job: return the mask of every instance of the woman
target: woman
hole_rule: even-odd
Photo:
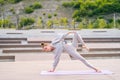
[[[96,71],[96,72],[100,72],[100,70],[99,70],[90,64],[84,59],[86,58],[84,58],[78,53],[76,49],[77,49],[79,41],[80,42],[82,43],[82,47],[84,47],[89,50],[86,46],[83,40],[82,41],[82,37],[76,32],[69,32],[67,33],[62,35],[53,40],[51,44],[44,45],[42,42],[43,50],[43,51],[50,52],[48,51],[53,51],[55,56],[54,55],[54,60],[53,67],[50,71],[50,72],[54,72],[58,63],[59,63],[59,60],[62,52],[65,51],[71,56],[75,58],[76,59],[80,60],[81,61],[88,67]],[[70,34],[74,34],[72,44],[71,45],[66,43],[65,40],[66,36]]]

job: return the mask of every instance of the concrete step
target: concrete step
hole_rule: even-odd
[[[104,38],[83,38],[84,41],[88,43],[95,43],[106,42],[110,42],[108,43],[112,42],[115,42],[116,43],[120,42],[120,38],[106,38],[102,37]],[[66,40],[72,40],[72,38],[66,38]]]
[[[35,47],[37,48],[40,47],[42,46],[39,44],[0,44],[0,48],[26,48],[33,47],[31,48]]]
[[[26,53],[37,52],[43,52],[41,47],[33,47],[29,48],[31,47],[27,48],[29,47],[22,48],[18,47],[20,48],[5,48],[1,51],[4,53],[15,53],[15,52],[19,53],[28,52]],[[89,52],[92,53],[99,53],[97,52],[102,53],[114,53],[112,54],[116,53],[117,50],[117,53],[120,53],[120,48],[93,48],[95,49],[90,49]],[[85,50],[80,48],[76,50],[81,52],[81,50],[84,54],[85,53],[88,51]],[[85,51],[86,51],[86,52],[85,52]]]
[[[2,51],[4,53],[17,53],[15,52],[19,53],[23,53],[26,52],[26,53],[39,52],[43,52],[42,48],[40,47],[35,47],[37,46],[33,47],[28,47],[22,48],[24,47],[12,48],[3,48]],[[80,48],[76,50],[81,51],[83,50]]]
[[[11,38],[5,37],[7,38],[0,38],[0,40],[27,40],[27,38],[21,38],[23,37],[19,38]]]
[[[116,47],[117,48],[91,48],[88,50],[93,51],[120,51],[120,48]]]
[[[15,58],[14,60],[14,58],[10,59],[7,59],[7,61],[11,60],[20,61],[31,61],[46,60],[53,60],[54,58],[54,56],[52,52],[47,53],[43,52],[41,53],[28,53],[30,54],[26,53],[22,53],[20,54],[16,53],[10,53],[13,55],[14,54]],[[86,54],[82,53],[80,53],[80,55],[87,59],[113,59],[111,58],[116,59],[118,59],[116,58],[120,59],[120,54],[116,53],[117,54],[102,54],[104,53],[100,54],[93,54],[95,53],[91,54],[87,53]],[[76,59],[69,55],[70,54],[62,53],[61,58],[63,60],[68,60],[69,59],[76,60]],[[2,58],[1,60],[3,60]],[[5,58],[4,60],[6,60]]]
[[[5,53],[22,53],[27,52],[25,53],[38,52],[42,52],[42,49],[40,48],[10,48],[8,49],[3,49],[2,52]]]
[[[0,44],[0,48],[23,48],[36,47],[36,48],[41,47],[41,43],[29,43],[25,44]],[[79,44],[79,48],[80,47],[83,45]]]
[[[0,55],[0,62],[6,62],[15,61],[15,56],[13,55]]]
[[[87,43],[107,43],[105,42],[109,43],[114,42],[115,43],[119,43],[120,42],[120,38],[83,38],[83,40]],[[43,42],[47,43],[51,43],[52,38],[51,40],[45,40],[37,39],[39,40],[35,39],[37,40],[28,40],[28,43],[39,43]],[[72,40],[72,38],[67,38],[64,40],[68,41]]]
[[[120,53],[116,53],[112,54],[110,53],[104,54],[105,53],[98,54],[92,53],[94,54],[85,53],[87,54],[82,54],[80,55],[88,59],[103,59],[108,58],[113,59],[111,58],[116,58],[120,59]],[[77,60],[71,56],[70,56],[72,60]]]
[[[14,44],[18,43],[19,45],[21,42],[21,40],[0,40],[0,44],[12,44],[10,43]]]
[[[82,52],[82,53],[87,54],[94,54],[92,53],[97,54],[120,54],[120,51],[109,51],[111,50],[107,51],[89,51],[85,50],[83,51]]]
[[[41,52],[43,53],[28,53],[30,54],[24,53],[20,54],[16,53],[14,53],[15,57],[15,61],[36,61],[41,60],[39,61],[44,60],[53,60],[54,58],[54,57],[53,53],[49,52],[50,53]],[[110,58],[108,59],[115,58],[120,58],[120,54],[79,54],[82,55],[84,58],[89,59],[107,59]],[[75,59],[68,54],[66,53],[62,53],[60,59],[63,60],[70,60],[68,59],[77,60]]]
[[[51,41],[40,40],[36,41],[32,40],[33,41],[26,41],[29,43],[38,43],[39,44],[43,42],[46,43],[51,43]]]

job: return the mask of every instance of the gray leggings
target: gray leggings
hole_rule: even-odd
[[[88,63],[85,58],[80,55],[77,51],[76,48],[78,47],[78,43],[81,42],[83,45],[84,43],[84,42],[81,37],[78,33],[75,33],[73,37],[73,40],[71,45],[67,44],[64,46],[65,51],[71,56],[76,59],[77,59],[83,62],[86,66],[90,68],[95,69],[95,67]]]

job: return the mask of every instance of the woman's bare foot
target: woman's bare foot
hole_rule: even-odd
[[[101,70],[97,69],[94,70],[99,73],[101,72]]]
[[[47,72],[54,72],[55,70],[56,69],[52,69]]]

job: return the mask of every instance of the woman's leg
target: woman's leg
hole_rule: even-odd
[[[79,60],[83,62],[86,66],[95,70],[97,69],[93,66],[94,65],[89,64],[87,60],[79,54],[73,46],[68,45],[67,44],[65,49],[68,54],[74,58]]]
[[[72,42],[72,46],[75,46],[73,47],[78,48],[78,42],[79,44],[78,37],[78,33],[74,33],[74,34]]]
[[[83,39],[77,34],[79,33],[75,33],[73,37],[72,45],[66,45],[65,48],[66,52],[71,56],[74,58],[79,60],[83,62],[86,66],[95,70],[96,68],[87,62],[85,58],[80,55],[76,50],[77,46],[78,48],[78,43]]]

